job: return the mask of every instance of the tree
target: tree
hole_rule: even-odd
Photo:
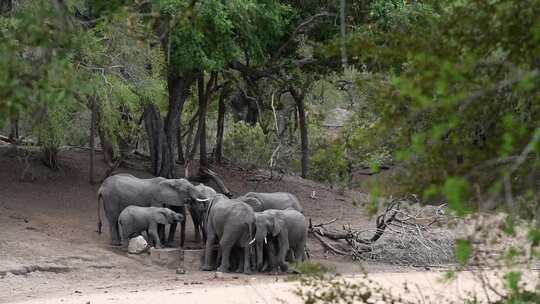
[[[495,1],[469,0],[460,3],[445,2],[435,6],[422,2],[394,5],[385,0],[372,3],[374,13],[369,26],[361,28],[351,40],[350,51],[357,59],[356,64],[365,64],[375,75],[390,74],[386,77],[373,77],[379,88],[367,108],[379,118],[373,128],[377,135],[369,134],[365,142],[372,142],[384,137],[385,145],[391,146],[405,168],[402,182],[402,191],[422,192],[426,198],[438,195],[447,198],[454,209],[464,211],[473,208],[488,209],[504,205],[507,211],[515,211],[516,195],[523,195],[535,189],[533,176],[537,174],[538,125],[535,118],[540,114],[538,68],[536,34],[540,28],[532,16],[539,14],[538,1]],[[520,37],[520,42],[516,44],[515,37]],[[533,213],[525,212],[528,217]]]

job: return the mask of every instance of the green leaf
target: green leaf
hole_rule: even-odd
[[[465,201],[466,195],[468,188],[468,183],[464,179],[460,178],[452,177],[453,178],[448,178],[445,182],[442,190],[443,194],[447,200],[450,209],[455,211],[458,216],[462,216],[466,215],[469,211],[465,205]]]
[[[527,236],[528,240],[531,242],[531,246],[535,247],[540,245],[540,229],[532,228],[529,229]]]
[[[460,265],[466,265],[468,262],[470,258],[472,251],[471,245],[469,241],[464,239],[457,239],[456,242],[455,253],[456,259]]]
[[[521,279],[521,272],[517,272],[511,271],[512,272],[508,272],[505,276],[507,286],[510,290],[514,292],[518,292],[519,288],[519,283]]]
[[[504,231],[507,235],[514,236],[515,234],[515,222],[512,216],[507,216],[505,219],[505,220],[502,227],[503,233]]]

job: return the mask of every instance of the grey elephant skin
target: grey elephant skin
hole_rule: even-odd
[[[120,214],[118,220],[118,226],[121,239],[122,245],[126,246],[130,238],[139,235],[143,232],[146,232],[148,236],[150,244],[154,244],[156,248],[163,248],[158,233],[158,224],[174,224],[185,221],[184,216],[167,208],[157,207],[150,207],[128,206]]]
[[[306,260],[305,250],[308,226],[304,215],[298,211],[293,209],[287,209],[285,210],[267,210],[255,213],[256,223],[256,229],[255,240],[257,245],[256,248],[257,268],[262,271],[263,265],[263,255],[264,247],[267,246],[271,249],[267,251],[269,255],[276,255],[269,258],[272,262],[275,272],[279,266],[283,271],[287,271],[288,266],[285,260],[288,252],[293,254],[292,262],[300,262]]]
[[[251,206],[255,212],[260,212],[271,209],[284,210],[290,208],[298,211],[302,213],[303,209],[297,197],[291,193],[285,192],[261,193],[263,192],[249,192],[244,195],[237,198]]]
[[[207,237],[205,251],[205,262],[202,269],[208,271],[214,269],[212,262],[214,254],[214,244],[219,243],[219,250],[217,262],[219,263],[218,271],[225,272],[229,272],[231,264],[231,251],[241,249],[243,254],[240,259],[243,267],[243,272],[247,274],[251,273],[250,256],[250,241],[255,222],[255,215],[253,210],[250,206],[243,202],[235,199],[230,199],[223,195],[218,194],[210,203],[208,207],[206,223],[206,229]]]
[[[216,196],[217,192],[212,188],[205,185],[202,183],[194,187],[204,195],[208,200],[204,202],[192,203],[189,209],[192,219],[194,227],[195,235],[195,240],[200,242],[201,232],[203,241],[206,242],[206,233],[204,225],[204,220],[210,199]],[[172,224],[169,231],[168,242],[171,243],[173,242],[177,224]],[[170,206],[170,209],[177,212],[181,212],[180,207]]]
[[[118,218],[120,214],[126,207],[131,205],[143,207],[151,207],[178,206],[183,208],[187,204],[197,204],[195,203],[209,200],[201,193],[188,181],[184,179],[167,179],[160,177],[145,179],[141,179],[128,174],[119,174],[108,177],[103,183],[98,191],[98,231],[101,232],[101,226],[100,203],[102,203],[105,215],[109,223],[111,242],[114,245],[120,245],[120,236],[118,230]],[[182,229],[181,241],[183,246],[184,236],[184,229]],[[182,221],[182,227],[185,228],[185,221]],[[197,205],[193,208],[199,208]]]

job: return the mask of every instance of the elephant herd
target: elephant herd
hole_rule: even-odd
[[[263,193],[250,192],[242,196],[232,199],[202,184],[194,185],[186,179],[166,179],[161,177],[146,179],[141,179],[128,174],[117,174],[106,179],[98,190],[98,232],[101,232],[101,203],[109,224],[111,243],[115,245],[126,245],[130,238],[146,233],[148,242],[158,248],[173,241],[177,224],[181,225],[180,245],[184,247],[185,231],[185,221],[188,209],[194,225],[196,240],[200,240],[201,234],[205,244],[205,254],[202,270],[234,271],[250,273],[254,270],[261,271],[287,271],[289,262],[300,262],[306,259],[305,252],[308,226],[300,203],[294,195],[285,192]],[[170,225],[169,238],[165,241],[165,225]]]

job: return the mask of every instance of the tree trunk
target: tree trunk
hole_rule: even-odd
[[[145,111],[144,118],[146,131],[148,136],[152,166],[152,171],[155,176],[161,176],[167,178],[177,178],[175,157],[178,152],[177,148],[178,142],[178,132],[180,120],[180,111],[189,93],[189,89],[194,79],[191,74],[181,75],[177,73],[173,73],[168,76],[168,85],[169,97],[168,112],[164,122],[161,118],[159,111],[155,105],[149,104]]]
[[[301,176],[306,179],[308,172],[308,162],[309,152],[308,133],[306,119],[304,104],[304,93],[291,89],[291,93],[293,96],[298,111],[299,125],[301,136]]]
[[[185,164],[184,154],[182,144],[182,130],[181,126],[179,126],[177,134],[177,141],[178,143],[177,148],[177,152],[178,162],[181,164]]]
[[[56,171],[59,169],[58,164],[58,148],[56,147],[50,146],[44,146],[42,149],[43,157],[43,161],[45,165],[46,166],[52,170]]]
[[[347,68],[348,64],[347,56],[346,51],[346,44],[345,40],[346,32],[346,0],[341,0],[340,3],[340,27],[341,39],[340,43],[341,55],[342,66],[344,70]]]
[[[97,99],[94,99],[95,115],[95,119],[96,119],[95,123],[100,141],[100,147],[101,145],[104,160],[109,166],[113,165],[114,161],[114,153],[113,146],[109,138],[107,133],[103,127],[102,113]],[[98,98],[95,95],[94,98]]]
[[[91,105],[90,103],[91,110],[90,131],[89,146],[90,144],[90,153],[89,174],[89,183],[92,184],[94,183],[94,171],[95,149],[95,141],[94,143],[95,135],[96,114],[96,110],[95,101],[94,97],[91,97]]]
[[[199,142],[199,161],[199,170],[203,169],[208,167],[207,151],[206,146],[206,121],[207,103],[207,99],[209,92],[204,90],[204,75],[202,72],[198,79],[199,103],[199,124],[198,128]]]
[[[10,119],[10,130],[9,137],[10,141],[16,144],[17,144],[18,138],[19,138],[18,117],[15,115],[13,115]]]
[[[218,108],[217,131],[216,137],[215,160],[216,163],[221,165],[223,162],[223,144],[224,126],[225,114],[226,110],[225,103],[226,90],[224,88],[220,94]]]
[[[154,104],[148,104],[145,110],[143,115],[144,119],[145,127],[148,139],[148,144],[150,155],[151,160],[152,174],[157,177],[161,171],[162,165],[163,150],[165,143],[165,136],[163,127],[163,123],[158,109]]]

